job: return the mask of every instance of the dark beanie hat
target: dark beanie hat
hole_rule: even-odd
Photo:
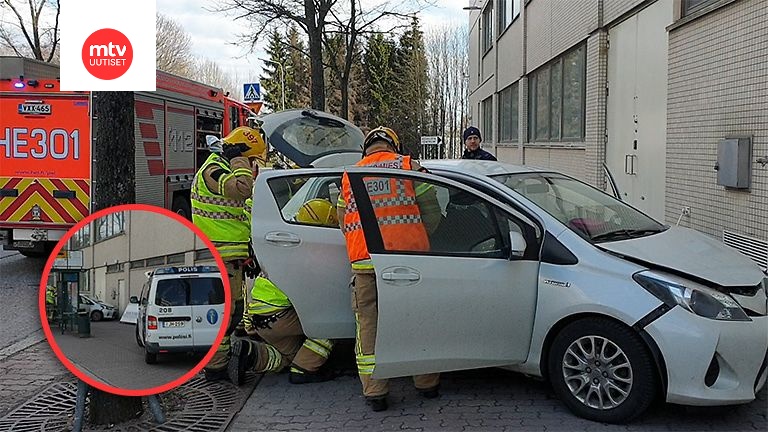
[[[473,126],[469,126],[463,133],[463,140],[465,141],[467,140],[469,136],[475,135],[476,136],[482,141],[482,137],[480,132],[479,129]]]

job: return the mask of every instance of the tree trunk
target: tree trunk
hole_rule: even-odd
[[[94,161],[93,178],[98,179],[92,183],[93,192],[92,197],[94,211],[120,204],[135,203],[135,157],[134,92],[93,92],[94,134],[93,157]],[[88,135],[81,131],[82,135],[81,139],[87,139]]]
[[[318,17],[315,5],[314,0],[305,0],[305,14],[307,27],[308,45],[310,57],[311,91],[311,107],[318,110],[325,110],[325,82],[324,78],[322,45],[323,29],[321,26],[325,17]]]
[[[143,411],[142,401],[140,397],[127,397],[110,394],[94,388],[90,388],[89,415],[89,422],[94,425],[103,425],[116,424],[137,418],[142,415]]]
[[[340,113],[339,117],[346,119],[348,119],[349,105],[349,83],[350,79],[349,74],[347,74],[340,78],[341,102]]]

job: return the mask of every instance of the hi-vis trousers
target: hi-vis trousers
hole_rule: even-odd
[[[244,305],[243,300],[243,287],[244,283],[243,272],[243,268],[239,263],[233,262],[224,262],[229,279],[231,303],[229,324],[220,345],[205,368],[212,371],[226,370],[230,356],[230,337],[233,332],[240,321],[242,317]]]
[[[378,312],[376,278],[373,270],[369,271],[354,270],[351,284],[352,292],[352,306],[357,325],[356,344],[355,349],[358,371],[362,384],[364,397],[373,398],[387,395],[389,391],[388,380],[373,379],[371,375],[375,367],[375,344],[377,329]],[[435,389],[439,383],[439,373],[412,376],[416,390],[425,391]]]
[[[325,339],[310,339],[305,336],[296,311],[292,308],[282,312],[284,314],[274,322],[269,324],[269,328],[261,328],[257,330],[259,336],[267,343],[259,342],[251,342],[257,351],[257,360],[251,369],[256,372],[277,372],[290,364],[292,373],[316,373],[329,357],[332,346],[332,341]]]

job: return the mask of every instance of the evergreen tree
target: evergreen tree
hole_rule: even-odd
[[[410,28],[401,36],[395,59],[396,81],[396,89],[395,100],[393,105],[394,115],[393,127],[399,135],[405,153],[416,157],[420,156],[420,139],[422,132],[426,132],[427,120],[427,107],[429,96],[428,85],[427,62],[424,47],[423,34],[421,30],[418,18],[414,17]]]
[[[304,42],[295,26],[292,26],[289,30],[287,35],[288,51],[288,57],[286,65],[286,78],[287,108],[302,108],[311,106],[310,69],[310,62],[308,57],[305,52]]]
[[[271,62],[264,62],[263,72],[266,73],[260,79],[265,106],[271,110],[276,111],[282,109],[282,96],[281,73],[280,66]],[[288,57],[287,45],[283,36],[279,31],[275,30],[269,34],[269,42],[266,51],[269,59],[282,65],[286,65]],[[287,98],[288,92],[286,91],[286,106],[288,103]],[[286,81],[286,88],[287,90],[288,84]],[[286,71],[286,80],[288,74]]]
[[[374,128],[380,125],[389,125],[393,120],[393,106],[395,102],[396,87],[395,76],[395,57],[396,45],[393,40],[387,39],[381,34],[375,34],[368,39],[367,48],[363,58],[363,71],[366,83],[365,96],[367,111],[364,122],[369,128]]]

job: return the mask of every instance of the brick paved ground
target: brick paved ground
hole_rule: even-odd
[[[345,376],[332,382],[299,386],[287,384],[287,375],[266,375],[228,429],[234,432],[263,430],[360,431],[370,432],[388,430],[428,431],[440,429],[451,431],[473,430],[556,431],[570,432],[583,431],[695,431],[699,430],[738,431],[768,430],[766,415],[768,408],[765,389],[760,393],[759,400],[747,405],[734,407],[698,408],[661,404],[654,407],[633,424],[620,426],[595,423],[575,417],[556,399],[547,385],[520,375],[493,369],[444,374],[440,399],[426,400],[416,394],[409,379],[395,379],[391,385],[389,411],[374,413],[369,410],[360,394],[360,385],[357,377]]]
[[[53,353],[47,341],[42,341],[22,351],[8,357],[0,362],[0,417],[18,405],[26,401],[50,383],[72,375],[63,367]]]
[[[144,358],[144,349],[138,346],[135,339],[135,326],[114,321],[91,322],[91,338],[83,338],[67,333],[62,335],[57,331],[53,333],[56,341],[65,355],[81,370],[111,386],[127,389],[146,389],[166,384],[180,377],[196,366],[202,359],[203,355],[169,354],[159,354],[157,364],[146,364]]]

